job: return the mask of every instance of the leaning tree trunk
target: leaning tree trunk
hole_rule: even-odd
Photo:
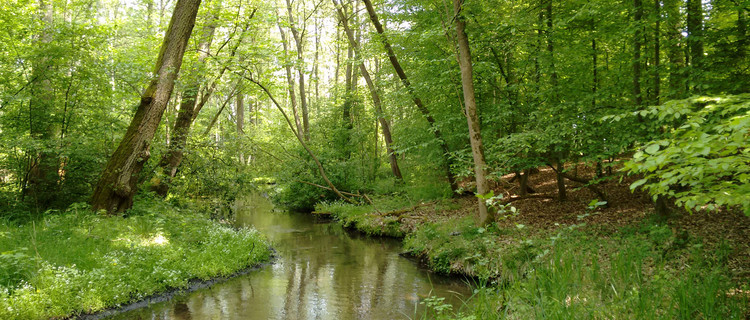
[[[389,156],[389,160],[392,172],[395,178],[399,180],[403,179],[401,171],[397,160],[397,156],[392,147],[392,139],[389,122],[385,119],[385,115],[382,106],[382,101],[379,93],[372,80],[364,62],[361,62],[359,66],[361,72],[370,92],[376,111],[379,123],[380,123],[386,146],[387,151]],[[351,47],[354,49],[357,59],[362,58],[358,40],[357,42],[352,31],[349,27],[347,19],[336,0],[332,0],[343,26]]]
[[[458,185],[455,177],[450,169],[450,152],[446,142],[443,138],[441,132],[437,126],[436,122],[429,111],[424,105],[412,86],[398,60],[385,34],[384,29],[378,18],[373,6],[371,0],[363,0],[370,19],[381,38],[381,41],[385,49],[391,63],[394,68],[397,75],[411,96],[417,108],[423,115],[427,121],[434,136],[440,146],[443,156],[443,169],[454,195],[458,189]]]
[[[194,26],[197,13],[201,0],[178,0],[176,5],[158,57],[154,69],[155,77],[142,94],[140,104],[125,134],[116,151],[110,158],[97,184],[91,199],[91,205],[94,210],[104,210],[111,214],[122,212],[130,208],[137,189],[138,176],[144,165],[150,156],[150,145],[171,95],[175,80],[179,72],[188,40]]]
[[[478,195],[487,195],[490,191],[489,185],[486,177],[486,165],[484,156],[479,117],[478,116],[473,81],[473,70],[468,38],[465,32],[465,27],[466,23],[461,14],[462,4],[462,0],[454,0],[454,8],[456,24],[457,39],[459,50],[459,63],[461,71],[461,77],[464,101],[474,162],[474,169]],[[494,221],[494,213],[492,209],[487,207],[485,199],[478,198],[479,218],[480,222],[483,226]]]
[[[166,196],[168,192],[171,180],[175,175],[183,157],[191,127],[196,114],[200,109],[196,108],[201,80],[202,77],[196,76],[194,80],[182,91],[182,97],[179,108],[178,114],[172,129],[173,137],[168,145],[168,149],[162,157],[159,163],[159,169],[162,173],[158,175],[159,179],[154,179],[151,188],[156,194],[162,197]],[[209,55],[209,49],[211,45],[216,25],[216,21],[217,17],[215,16],[213,21],[204,27],[202,36],[198,46],[199,54],[197,63],[201,66]]]

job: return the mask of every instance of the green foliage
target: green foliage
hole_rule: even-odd
[[[668,102],[663,105],[635,112],[634,114],[653,119],[662,125],[663,134],[660,138],[646,143],[633,155],[633,159],[625,164],[625,169],[632,174],[641,174],[643,178],[633,183],[631,189],[642,187],[655,197],[662,196],[674,197],[677,204],[689,210],[714,210],[724,206],[729,207],[738,206],[744,209],[745,214],[750,215],[750,152],[748,146],[750,126],[750,94],[716,97],[699,97]]]
[[[189,280],[224,276],[269,259],[270,253],[267,241],[253,229],[235,229],[218,223],[191,209],[181,209],[156,201],[139,201],[142,207],[130,212],[130,217],[103,217],[91,212],[81,205],[74,205],[64,213],[50,215],[35,223],[20,225],[1,223],[0,253],[0,319],[40,319],[65,317],[85,312],[92,312],[125,304],[168,289],[185,287]]]
[[[523,239],[528,232],[525,228],[500,229],[493,225],[487,228],[476,226],[473,218],[451,219],[440,224],[426,224],[419,227],[415,232],[408,234],[404,241],[404,247],[411,253],[425,258],[432,269],[444,273],[458,273],[496,281],[515,281],[523,277],[531,266],[531,263],[540,252],[539,242],[529,241],[515,241],[511,243],[505,243],[501,245],[499,235],[512,235]]]
[[[748,296],[735,293],[739,290],[747,290],[747,285],[733,281],[728,275],[726,255],[732,249],[725,243],[708,250],[698,238],[683,243],[679,234],[673,234],[671,227],[648,220],[636,227],[592,241],[588,232],[579,230],[565,232],[551,247],[535,257],[522,277],[501,286],[491,286],[486,282],[478,283],[473,295],[457,310],[444,313],[435,299],[430,300],[435,319],[509,319],[530,318],[563,319],[614,318],[663,319],[742,319],[748,312]],[[496,255],[486,259],[504,259],[507,263],[523,257]],[[426,226],[420,241],[428,241],[427,234],[434,232],[435,227]],[[514,250],[503,241],[501,251]],[[427,250],[443,250],[441,246],[452,245],[444,243]],[[535,238],[534,242],[546,240]]]

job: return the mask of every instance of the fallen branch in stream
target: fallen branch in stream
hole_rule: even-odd
[[[376,212],[380,213],[380,212],[375,206],[373,202],[367,195],[363,194],[356,194],[342,191],[338,190],[341,194],[346,195],[352,197],[364,198],[367,203],[371,205]],[[317,184],[305,181],[299,180],[295,180],[293,181],[305,184],[306,184],[330,191],[334,191],[332,188]],[[318,214],[326,214],[324,213],[319,213],[318,211]],[[329,214],[331,213],[326,213]]]

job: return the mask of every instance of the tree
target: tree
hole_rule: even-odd
[[[454,6],[457,39],[459,50],[459,63],[461,71],[461,78],[466,115],[469,131],[472,154],[474,161],[474,171],[478,195],[484,195],[489,194],[490,189],[486,176],[486,167],[479,119],[477,111],[473,80],[473,71],[469,41],[465,31],[466,23],[462,14],[462,6],[463,0],[453,0]],[[494,221],[494,213],[491,208],[488,208],[484,198],[480,197],[478,199],[479,217],[480,223],[484,225]]]
[[[392,146],[393,142],[391,134],[390,124],[385,117],[381,99],[378,90],[375,86],[367,69],[363,60],[359,65],[360,71],[367,85],[370,92],[377,115],[378,120],[382,129],[392,173],[396,179],[403,179],[398,162],[397,156]],[[332,0],[350,44],[356,54],[356,59],[359,60],[362,56],[359,44],[354,37],[353,31],[349,27],[345,12],[342,11],[341,7],[336,0]]]
[[[380,22],[372,4],[371,0],[364,0],[365,6],[371,21],[377,32],[381,36],[381,41],[385,49],[391,63],[397,75],[411,96],[413,101],[417,108],[423,115],[429,124],[430,128],[442,151],[444,160],[442,165],[452,191],[455,193],[458,189],[458,185],[455,177],[450,168],[450,153],[447,144],[443,138],[442,134],[429,110],[424,105],[421,100],[417,95],[392,48],[385,34],[384,28]]]
[[[138,176],[146,162],[150,157],[150,145],[171,95],[175,81],[179,72],[188,40],[194,26],[200,0],[179,0],[176,4],[154,68],[154,77],[141,96],[140,103],[127,131],[115,152],[110,158],[97,184],[91,199],[91,205],[94,210],[104,210],[111,214],[122,212],[130,208],[133,203],[133,198],[137,190]]]

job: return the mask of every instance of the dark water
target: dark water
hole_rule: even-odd
[[[414,319],[422,317],[424,306],[420,301],[432,295],[442,297],[455,308],[471,293],[462,280],[441,277],[421,268],[412,260],[399,256],[400,242],[390,239],[373,239],[348,233],[336,224],[324,222],[308,214],[273,212],[270,201],[255,195],[238,202],[236,224],[253,226],[269,237],[280,257],[274,264],[240,277],[164,302],[116,316],[117,319]]]

